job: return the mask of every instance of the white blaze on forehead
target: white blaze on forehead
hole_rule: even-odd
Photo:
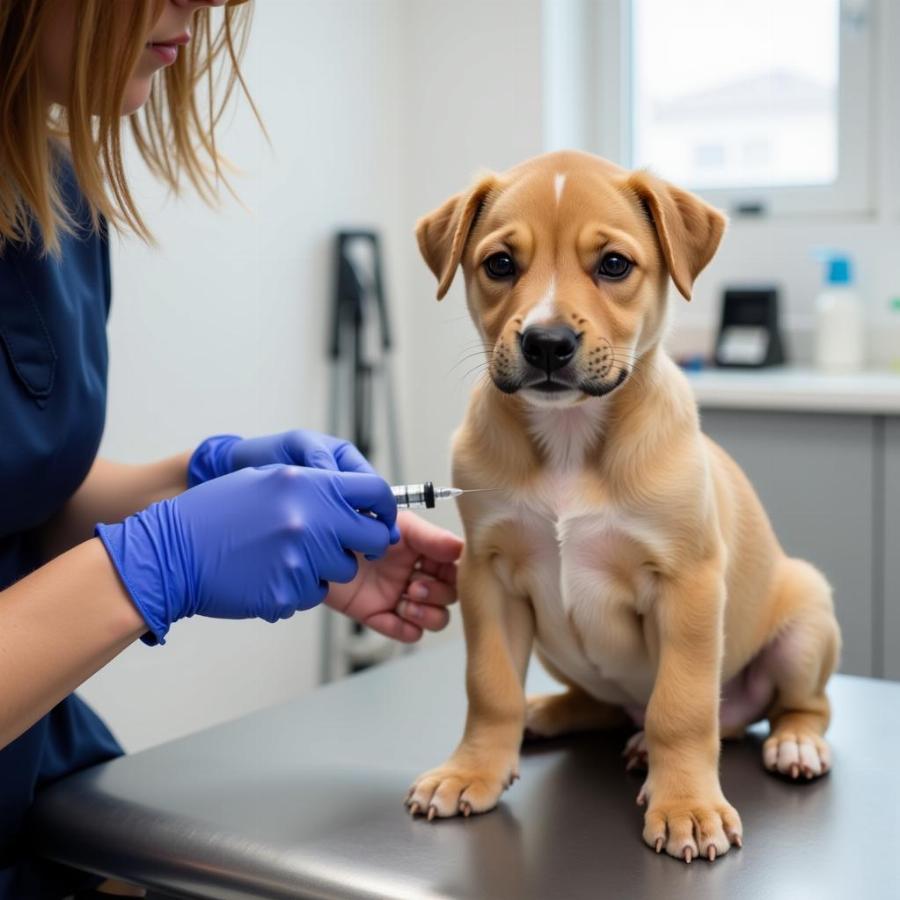
[[[561,173],[556,173],[554,181],[554,185],[556,201],[557,205],[559,205],[566,179],[566,175]]]
[[[556,312],[555,303],[556,280],[555,274],[551,276],[546,292],[539,302],[529,311],[522,324],[522,332],[531,325],[545,323],[551,321],[554,317]]]

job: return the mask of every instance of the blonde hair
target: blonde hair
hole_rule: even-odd
[[[60,231],[73,227],[56,188],[61,148],[65,147],[96,229],[103,217],[118,228],[131,230],[147,240],[152,239],[129,190],[123,159],[124,118],[121,114],[126,89],[152,27],[161,13],[166,0],[77,0],[69,91],[67,101],[48,110],[38,62],[41,34],[52,13],[53,0],[1,0],[0,5],[0,56],[5,70],[0,81],[0,252],[6,241],[30,242],[36,225],[45,251],[58,252]],[[259,121],[238,65],[247,39],[251,4],[238,2],[224,6],[221,24],[215,29],[209,7],[194,13],[193,39],[172,64],[154,78],[150,98],[142,110],[128,117],[138,150],[151,171],[178,193],[186,177],[207,202],[216,199],[220,185],[229,186],[215,142],[215,129],[237,84],[242,89]],[[111,53],[107,48],[119,46],[121,52]]]

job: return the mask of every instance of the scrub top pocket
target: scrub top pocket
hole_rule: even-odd
[[[13,278],[0,280],[0,341],[3,345],[12,371],[24,389],[39,407],[43,408],[53,389],[55,379],[57,356],[51,337],[35,300],[16,266],[12,265]]]

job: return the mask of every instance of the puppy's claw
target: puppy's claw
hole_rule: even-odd
[[[707,856],[709,861],[714,861],[716,858],[716,849],[714,845],[709,845]]]
[[[636,800],[637,806],[644,806],[646,802],[647,798],[646,789],[646,785],[643,785],[640,790],[637,796]]]
[[[470,804],[465,801],[461,801],[459,809],[463,816],[467,818],[471,815],[472,809]]]
[[[740,849],[742,846],[742,836],[735,834],[732,839],[732,844]]]
[[[691,847],[685,847],[683,854],[684,861],[689,864],[690,864],[693,858],[693,853]]]
[[[660,855],[664,842],[663,838],[658,838],[655,845],[655,852]]]
[[[437,813],[437,809],[435,805],[431,804],[428,808],[427,815],[427,820],[432,821]]]
[[[420,811],[420,805],[416,802],[411,802],[408,807],[411,815],[414,818]]]
[[[795,763],[791,765],[789,774],[792,779],[796,780],[799,775],[799,766]]]

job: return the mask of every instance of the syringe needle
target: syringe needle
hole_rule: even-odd
[[[437,499],[447,499],[457,497],[464,494],[497,490],[495,489],[462,489],[454,487],[435,487],[435,495]]]

